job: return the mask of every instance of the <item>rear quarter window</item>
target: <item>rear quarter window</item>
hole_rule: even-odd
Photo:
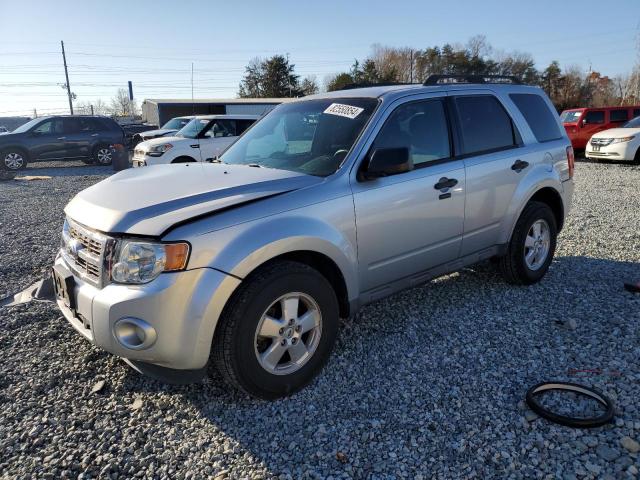
[[[509,96],[524,117],[538,142],[545,142],[555,140],[562,138],[562,134],[558,125],[555,113],[551,111],[542,97],[534,94],[510,94]]]
[[[628,116],[628,109],[617,109],[615,110],[610,110],[609,115],[610,113],[610,122],[625,122],[629,119]]]

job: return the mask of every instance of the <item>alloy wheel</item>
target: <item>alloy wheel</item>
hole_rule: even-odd
[[[98,163],[103,164],[107,164],[111,163],[112,159],[112,153],[110,149],[108,148],[101,148],[96,152],[96,157],[98,161]]]
[[[314,354],[319,344],[322,331],[322,316],[318,305],[314,299],[305,293],[293,292],[284,295],[273,302],[261,317],[256,330],[254,343],[256,356],[260,365],[271,374],[280,375],[287,375],[298,371]]]
[[[23,167],[24,163],[24,157],[19,153],[15,152],[11,152],[6,154],[4,159],[4,163],[7,168],[11,170],[18,170]]]
[[[537,219],[531,226],[525,239],[525,245],[524,254],[527,267],[531,270],[537,270],[543,266],[547,259],[550,249],[550,229],[546,220],[542,219]]]

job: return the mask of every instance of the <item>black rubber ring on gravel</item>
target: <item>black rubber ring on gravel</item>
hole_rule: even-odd
[[[540,416],[556,423],[567,426],[581,428],[592,428],[604,425],[612,420],[614,413],[614,405],[610,399],[600,392],[594,389],[577,384],[562,382],[544,382],[531,387],[526,394],[526,402],[533,411]],[[576,418],[558,414],[546,409],[539,403],[535,397],[539,394],[547,391],[569,391],[594,399],[604,406],[606,410],[603,414],[597,417],[589,418]]]

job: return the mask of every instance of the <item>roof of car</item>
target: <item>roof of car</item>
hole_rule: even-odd
[[[505,89],[512,91],[540,90],[539,87],[516,84],[496,83],[486,83],[482,84],[474,83],[445,83],[442,84],[426,86],[421,84],[409,84],[378,86],[372,86],[361,88],[351,88],[303,97],[303,99],[342,98],[364,97],[366,98],[399,97],[407,94],[437,92],[456,90],[500,90]]]
[[[193,118],[210,120],[217,119],[224,119],[245,120],[257,120],[261,115],[247,115],[219,114],[214,115],[197,115]]]

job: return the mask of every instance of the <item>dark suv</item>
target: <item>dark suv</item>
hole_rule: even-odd
[[[0,168],[7,170],[19,170],[25,168],[28,162],[56,160],[79,159],[87,163],[95,162],[101,165],[107,165],[111,164],[113,157],[112,145],[124,144],[124,136],[123,129],[113,120],[107,117],[95,116],[51,116],[36,118],[19,127],[12,132],[0,136]]]

